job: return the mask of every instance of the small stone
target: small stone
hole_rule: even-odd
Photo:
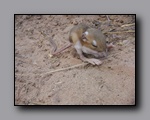
[[[121,20],[120,19],[120,23],[123,23],[125,21]]]
[[[116,43],[121,46],[124,44],[121,42]]]
[[[32,63],[35,65],[37,65],[37,62],[35,61]]]
[[[112,70],[114,69],[110,66],[107,67]]]
[[[43,17],[40,15],[36,17],[38,18],[37,19],[39,20]]]
[[[100,22],[95,20],[94,22],[93,20],[93,23],[96,27],[97,26],[101,24]]]
[[[57,68],[60,64],[60,62],[57,62],[55,65]]]
[[[51,59],[53,56],[52,54],[48,54]]]
[[[124,45],[127,44],[125,45],[129,44],[129,40],[123,40],[123,43]]]
[[[78,24],[76,20],[73,24],[76,25]]]
[[[121,46],[120,48],[117,49],[121,51],[122,51],[122,50]]]
[[[52,25],[57,26],[58,24],[59,23],[53,22]]]
[[[100,15],[101,18],[105,18],[107,16],[105,15]]]

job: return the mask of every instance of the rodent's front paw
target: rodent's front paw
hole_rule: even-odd
[[[102,61],[101,61],[97,59],[89,59],[86,61],[94,65],[98,65],[102,64]]]

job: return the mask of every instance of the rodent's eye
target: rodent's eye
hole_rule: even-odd
[[[97,47],[97,43],[94,39],[92,42],[92,45],[95,47]]]

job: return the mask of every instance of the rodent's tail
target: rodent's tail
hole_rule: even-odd
[[[50,54],[55,55],[56,55],[62,52],[68,48],[72,46],[72,45],[73,44],[69,43],[61,48],[57,50],[57,46],[53,39],[51,37],[50,39],[50,43],[53,49],[52,48],[52,53]]]
[[[68,48],[72,46],[72,45],[73,44],[69,43],[67,44],[61,48],[51,54],[56,55],[62,52]]]

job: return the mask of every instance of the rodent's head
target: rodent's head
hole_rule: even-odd
[[[83,46],[84,46],[98,52],[105,52],[107,48],[106,45],[106,38],[105,37],[100,30],[92,28],[87,29],[85,32],[84,32],[82,36],[82,39],[83,43],[82,41]]]

